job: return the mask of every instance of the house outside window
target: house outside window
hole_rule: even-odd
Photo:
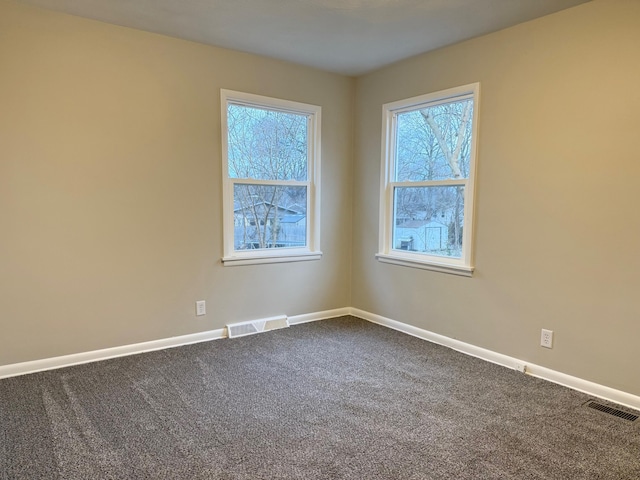
[[[313,260],[322,257],[319,246],[320,170],[320,139],[321,107],[228,90],[221,90],[222,118],[224,247],[223,265],[236,265]]]
[[[385,262],[469,276],[473,273],[472,250],[474,211],[473,207],[475,174],[479,84],[476,83],[383,105],[383,138],[379,246],[378,260]]]

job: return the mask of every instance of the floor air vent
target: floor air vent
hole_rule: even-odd
[[[590,408],[612,415],[619,417],[632,422],[638,419],[640,416],[604,405],[594,401],[590,400],[585,404]]]
[[[264,319],[238,323],[234,324],[230,324],[226,326],[229,339],[230,338],[235,338],[267,331],[289,327],[288,317],[284,316],[277,317],[273,317]]]

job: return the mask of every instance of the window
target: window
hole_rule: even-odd
[[[321,257],[319,246],[319,184],[321,107],[226,90],[221,90],[222,119],[224,255],[222,260],[225,265],[241,265],[259,263],[286,262],[317,259]]]
[[[469,276],[473,272],[472,257],[474,178],[476,159],[477,108],[479,84],[474,84],[383,105],[383,143],[380,218],[379,261]]]

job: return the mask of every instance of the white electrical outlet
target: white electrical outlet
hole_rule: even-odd
[[[540,343],[542,347],[548,348],[552,348],[553,344],[553,331],[544,329],[542,329],[541,334],[541,341]]]
[[[197,316],[201,316],[206,314],[206,303],[203,299],[202,301],[197,301],[196,304],[196,314]]]

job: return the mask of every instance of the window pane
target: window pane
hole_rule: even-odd
[[[239,184],[234,184],[234,250],[303,247],[307,244],[306,238],[307,186],[274,186]]]
[[[246,178],[266,180],[298,180],[303,181],[307,179],[307,116],[239,105],[228,104],[228,169],[230,178]]]
[[[421,181],[468,178],[469,172],[473,110],[473,100],[469,99],[409,111],[397,114],[396,181]]]
[[[456,258],[460,258],[462,251],[462,238],[464,207],[464,186],[438,186],[436,187],[396,187],[394,193],[393,246],[394,250],[403,250],[434,255]]]

